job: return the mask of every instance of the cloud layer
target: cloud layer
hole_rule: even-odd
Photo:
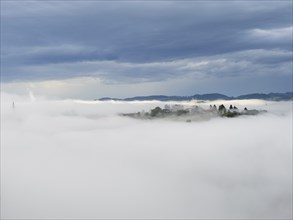
[[[256,219],[260,218],[271,219],[292,218],[292,102],[236,101],[226,101],[225,105],[234,104],[241,108],[250,108],[267,109],[269,113],[253,117],[243,117],[231,119],[213,119],[209,121],[190,123],[171,121],[142,121],[116,116],[121,112],[135,112],[143,109],[148,110],[158,105],[162,106],[166,103],[154,102],[89,102],[73,100],[51,101],[32,96],[18,97],[1,93],[1,99],[1,173],[2,217],[6,219],[26,218],[160,218]],[[10,104],[15,100],[15,110]],[[208,107],[209,103],[202,103],[203,107]],[[195,104],[186,101],[185,105]],[[223,102],[212,102],[218,104]]]
[[[1,3],[1,57],[2,61],[1,70],[1,78],[2,82],[46,80],[59,80],[83,77],[99,78],[103,83],[134,84],[148,82],[159,82],[162,88],[168,79],[185,78],[204,84],[202,80],[208,78],[210,90],[213,85],[213,81],[220,77],[228,81],[230,77],[234,77],[233,82],[239,86],[243,81],[242,77],[248,77],[250,81],[269,82],[261,88],[254,87],[247,89],[255,92],[267,90],[278,91],[287,91],[292,90],[292,85],[280,83],[292,80],[292,1],[272,1],[200,2],[153,1],[149,2],[97,2],[93,1],[81,2],[44,2],[30,1],[20,2],[6,1]],[[239,93],[235,87],[232,92]],[[195,92],[189,89],[189,95]]]

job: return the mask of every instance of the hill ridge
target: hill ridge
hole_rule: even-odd
[[[253,93],[237,96],[236,97],[224,95],[220,93],[215,93],[197,94],[190,96],[174,96],[160,95],[138,96],[126,98],[117,98],[105,97],[95,100],[104,101],[111,101],[109,100],[118,101],[153,101],[151,100],[160,101],[180,101],[201,100],[207,100],[211,101],[216,100],[233,100],[242,99],[240,100],[247,99],[257,99],[275,101],[280,101],[293,100],[293,92],[278,93],[274,93],[272,92],[270,93]]]

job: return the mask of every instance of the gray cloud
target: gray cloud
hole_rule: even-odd
[[[290,62],[292,50],[292,2],[281,1],[255,2],[250,1],[222,2],[143,2],[96,2],[92,1],[84,2],[34,2],[12,2],[6,1],[2,3],[1,14],[2,27],[1,36],[2,41],[1,48],[1,78],[2,82],[29,80],[66,79],[74,77],[100,77],[104,82],[119,83],[128,83],[163,81],[175,77],[189,77],[195,79],[206,77],[217,77],[246,76],[250,74],[265,75],[269,78],[272,74],[287,75],[291,73]],[[203,61],[210,64],[195,67],[197,63]],[[293,87],[286,87],[287,91]]]
[[[86,76],[97,77],[101,79],[105,82],[119,83],[124,82],[144,82],[161,81],[174,78],[186,78],[197,79],[219,77],[235,77],[252,75],[257,76],[263,75],[270,76],[277,74],[287,76],[291,74],[290,68],[291,64],[291,52],[278,50],[250,50],[238,52],[228,53],[224,55],[219,55],[197,58],[180,59],[168,61],[141,63],[110,61],[85,61],[35,65],[22,67],[23,66],[13,67],[12,72],[20,72],[29,76],[33,79],[57,79]],[[79,51],[79,48],[72,48],[72,52],[75,53]],[[54,53],[63,49],[54,49],[50,48]],[[47,49],[36,49],[36,53]]]

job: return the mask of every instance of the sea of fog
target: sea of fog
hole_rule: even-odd
[[[235,105],[240,109],[245,107],[268,110],[267,113],[256,116],[243,116],[235,118],[219,118],[189,123],[171,120],[140,120],[119,116],[119,113],[127,113],[150,109],[156,106],[164,107],[165,102],[110,102],[71,100],[49,100],[31,95],[23,97],[1,93],[1,218],[6,219],[74,219],[111,219],[115,218],[132,219],[161,219],[292,219],[292,101],[284,102],[271,102],[258,100],[226,101],[219,101],[199,103],[191,102],[179,103],[187,106],[197,104],[205,109],[211,104]]]

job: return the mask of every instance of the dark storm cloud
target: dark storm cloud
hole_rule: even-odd
[[[181,62],[186,59],[212,59],[216,56],[220,56],[224,59],[231,58],[229,54],[261,50],[269,52],[277,50],[281,52],[272,59],[263,53],[264,57],[259,57],[251,61],[260,65],[271,60],[277,65],[290,62],[290,56],[287,52],[292,50],[292,2],[288,1],[249,2],[245,1],[209,2],[143,2],[71,2],[65,1],[49,2],[21,1],[11,2],[1,2],[1,11],[2,27],[1,36],[2,80],[7,81],[18,79],[70,78],[83,75],[88,76],[102,76],[111,81],[129,80],[130,77],[134,81],[146,80],[153,81],[170,77],[184,75],[186,71],[175,71],[157,69],[153,66],[161,66],[171,62]],[[123,67],[131,65],[140,67],[144,64],[150,64],[151,68],[147,65],[136,69],[134,75],[129,69],[123,70]],[[95,71],[88,71],[87,62],[96,62]],[[109,61],[115,65],[105,69],[103,65],[97,65]],[[63,70],[55,72],[50,70],[52,66],[56,69]],[[225,67],[228,76],[231,71]],[[160,61],[161,65],[152,65]],[[37,74],[31,69],[38,70]],[[80,69],[75,67],[85,66]],[[122,68],[121,72],[116,70]],[[262,69],[262,65],[257,68]]]

